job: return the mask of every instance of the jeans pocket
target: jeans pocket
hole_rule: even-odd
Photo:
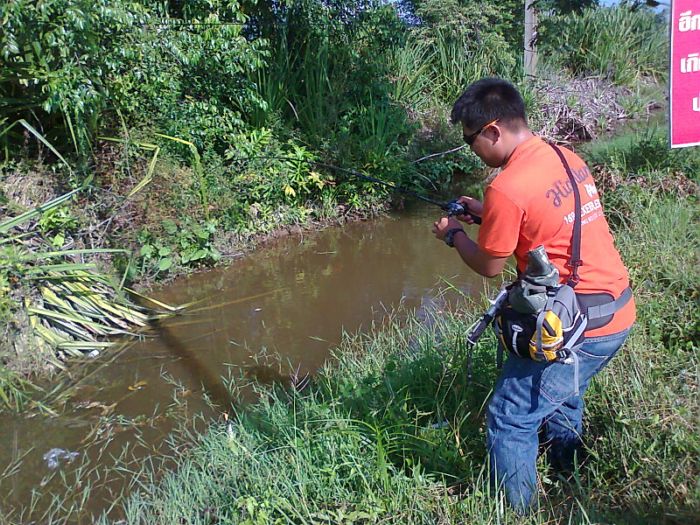
[[[571,397],[576,393],[575,377],[575,370],[574,365],[555,362],[548,365],[542,372],[540,379],[540,393],[551,402],[556,404],[561,403]]]
[[[578,349],[576,351],[580,358],[596,361],[596,360],[601,362],[610,357],[609,353],[605,349],[601,352],[599,348],[584,349],[584,345]]]

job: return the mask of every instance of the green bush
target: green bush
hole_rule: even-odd
[[[167,13],[154,12],[147,27],[136,42],[118,56],[118,72],[113,81],[114,107],[122,112],[130,126],[155,128],[162,133],[193,142],[200,151],[212,148],[222,153],[235,135],[245,128],[243,113],[265,104],[257,95],[256,88],[248,79],[248,75],[262,67],[267,53],[265,40],[249,41],[243,34],[247,18],[238,2],[218,0],[208,3],[208,8],[197,11],[189,4],[187,19],[167,19]]]
[[[3,24],[0,46],[4,72],[0,85],[1,115],[11,121],[24,118],[46,131],[48,140],[61,144],[73,142],[78,153],[87,154],[91,140],[99,129],[115,124],[108,112],[117,112],[129,127],[153,127],[162,132],[192,141],[200,148],[217,147],[242,127],[241,109],[263,104],[245,75],[263,64],[266,44],[264,40],[248,41],[242,33],[247,19],[237,1],[216,0],[200,5],[191,2],[178,19],[172,19],[162,6],[149,2],[127,2],[71,0],[51,0],[39,3],[26,0],[2,3],[0,14]]]
[[[61,206],[63,207],[54,208],[42,214],[38,221],[39,231],[45,236],[49,236],[52,244],[55,248],[61,248],[64,244],[66,237],[78,226],[78,221],[76,217],[72,215],[69,206]]]
[[[222,257],[213,245],[214,236],[217,230],[215,221],[211,221],[201,224],[196,223],[187,217],[178,224],[169,218],[162,221],[162,231],[155,233],[145,230],[139,233],[141,269],[143,273],[165,274],[178,265],[184,267],[194,267],[214,263]]]
[[[249,132],[238,134],[224,156],[230,163],[228,170],[234,190],[238,192],[244,204],[264,203],[272,205],[282,202],[291,202],[302,203],[315,192],[323,189],[324,183],[313,171],[310,162],[314,160],[314,155],[305,148],[291,140],[283,144],[278,141],[271,130],[264,128]]]
[[[3,73],[0,83],[0,118],[5,117],[11,122],[23,117],[45,132],[49,140],[58,144],[73,144],[76,151],[84,153],[90,148],[90,140],[98,128],[102,112],[109,103],[109,79],[120,67],[114,55],[130,47],[128,43],[147,19],[145,7],[133,2],[115,2],[108,0],[50,0],[39,2],[28,0],[17,0],[0,4],[0,18],[3,22],[3,30],[0,34],[0,63]]]

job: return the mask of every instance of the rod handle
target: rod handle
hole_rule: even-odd
[[[461,203],[457,202],[457,200],[452,200],[445,204],[446,205],[442,208],[446,211],[448,216],[469,215],[471,216],[474,223],[478,225],[482,224],[482,217],[475,215],[468,210],[468,207]]]

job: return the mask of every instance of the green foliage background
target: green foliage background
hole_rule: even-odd
[[[418,190],[445,187],[456,171],[475,173],[479,165],[472,155],[464,152],[418,164],[411,160],[455,147],[461,142],[459,132],[446,124],[449,107],[468,83],[485,76],[503,76],[520,85],[531,113],[537,114],[543,98],[521,76],[523,1],[486,2],[481,0],[408,0],[394,4],[378,0],[198,0],[185,2],[142,0],[11,0],[0,5],[3,31],[0,35],[0,137],[6,168],[15,169],[17,161],[55,160],[42,143],[20,126],[7,127],[23,118],[78,168],[70,172],[58,169],[57,184],[67,191],[89,179],[94,189],[127,193],[146,177],[150,182],[136,201],[140,209],[127,229],[109,236],[117,247],[164,246],[172,266],[145,250],[136,268],[158,278],[184,266],[211,264],[217,260],[216,250],[174,238],[164,225],[171,221],[198,240],[197,231],[210,231],[209,246],[225,232],[242,239],[289,224],[331,219],[343,214],[370,214],[387,203],[387,190],[317,166],[316,161],[354,169]],[[664,59],[660,42],[665,36],[664,21],[646,9],[596,8],[594,2],[538,1],[542,26],[540,42],[545,70],[605,76],[622,85],[662,74]],[[107,147],[102,137],[120,139],[121,153]],[[206,256],[191,258],[190,250],[209,250]],[[620,30],[630,37],[622,45],[615,37]],[[148,164],[148,152],[158,151]]]

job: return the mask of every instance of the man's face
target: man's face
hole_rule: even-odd
[[[465,141],[470,147],[473,152],[487,165],[493,168],[500,167],[503,163],[504,156],[501,151],[501,129],[496,125],[497,120],[483,124],[480,128],[472,129],[463,124],[463,136]]]

